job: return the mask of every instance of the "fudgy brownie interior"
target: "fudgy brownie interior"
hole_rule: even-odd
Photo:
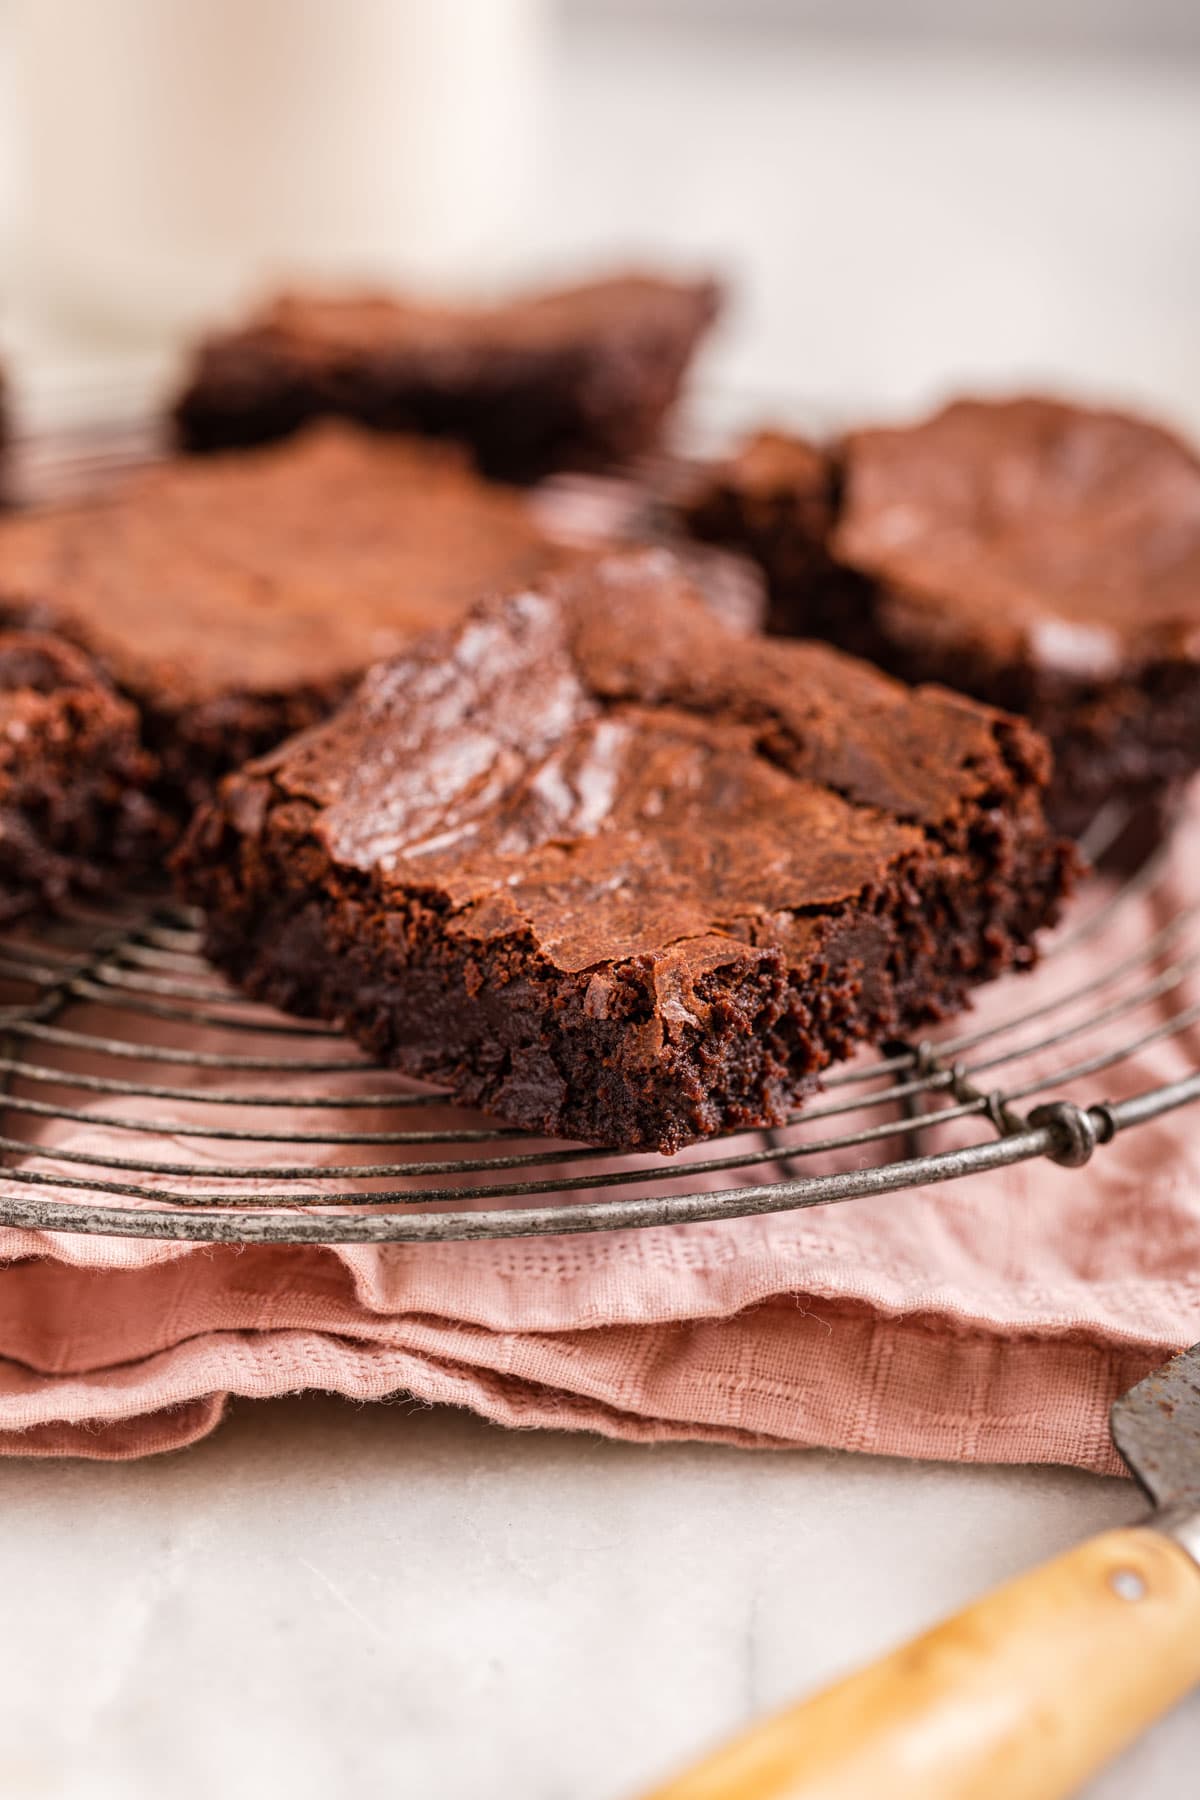
[[[170,837],[168,822],[149,796],[155,765],[141,745],[137,713],[78,649],[47,635],[0,630],[0,922],[40,905],[58,906],[71,897],[95,892],[116,872],[125,877],[144,875],[163,854]]]

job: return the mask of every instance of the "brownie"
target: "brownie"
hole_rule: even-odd
[[[324,421],[284,445],[147,467],[95,500],[0,520],[0,621],[58,632],[94,657],[140,712],[144,738],[157,757],[157,796],[184,819],[220,775],[329,713],[368,666],[431,627],[453,622],[484,592],[513,585],[595,553],[539,496],[484,480],[457,446],[373,435],[340,421]],[[695,569],[713,611],[750,629],[762,621],[761,578],[743,559],[704,551]]]
[[[1138,417],[1037,398],[957,402],[915,427],[857,430],[827,449],[774,433],[760,435],[702,482],[685,509],[693,530],[756,555],[768,576],[774,629],[823,636],[911,681],[939,681],[1026,716],[1050,739],[1056,758],[1049,813],[1063,829],[1079,835],[1111,799],[1139,813],[1160,808],[1200,760],[1200,460],[1178,437]]]
[[[141,745],[137,713],[78,650],[52,636],[5,630],[0,633],[0,920],[6,921],[36,905],[59,906],[69,898],[97,890],[115,869],[126,875],[144,873],[166,845],[166,822],[147,795],[154,764]]]
[[[200,345],[174,412],[179,439],[192,452],[244,445],[282,437],[319,414],[341,414],[373,428],[453,437],[471,445],[482,469],[496,477],[524,481],[562,467],[607,465],[635,456],[654,443],[699,341],[716,316],[720,299],[716,283],[630,274],[486,307],[433,306],[382,294],[285,294],[235,328]]]
[[[545,529],[521,492],[484,482],[454,447],[377,438],[336,422],[320,425],[286,446],[150,467],[88,503],[0,520],[0,619],[58,632],[92,655],[141,713],[145,738],[158,757],[163,799],[185,814],[221,773],[327,713],[372,662],[395,652],[416,633],[456,618],[485,588],[519,583],[568,553]]]
[[[176,859],[183,894],[207,910],[209,954],[255,997],[344,1024],[372,1054],[521,1127],[607,1146],[669,1150],[722,1130],[778,1123],[832,1058],[954,1011],[975,983],[1033,961],[1035,932],[1055,917],[1074,859],[1043,819],[1044,743],[1026,724],[939,690],[914,691],[826,646],[737,635],[714,620],[665,553],[625,553],[478,605],[464,621],[373,670],[333,718],[230,777],[195,821]]]
[[[701,470],[690,484],[685,476],[678,502],[687,529],[702,541],[739,547],[763,568],[768,584],[767,628],[775,633],[838,637],[835,629],[819,630],[814,610],[824,603],[832,586],[829,540],[835,517],[835,463],[826,448],[780,430],[763,430],[746,439],[730,457]]]

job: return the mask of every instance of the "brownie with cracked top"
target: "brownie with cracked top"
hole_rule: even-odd
[[[174,413],[180,441],[194,451],[254,443],[285,435],[321,413],[347,416],[373,428],[455,437],[471,446],[481,467],[491,475],[523,481],[563,467],[605,465],[632,457],[655,443],[697,346],[718,312],[720,294],[714,281],[685,281],[632,273],[488,306],[431,305],[377,293],[286,293],[239,326],[209,338],[198,350]]]
[[[1137,809],[1159,804],[1200,762],[1200,458],[1170,431],[1130,415],[1039,398],[961,401],[912,427],[857,430],[826,447],[777,433],[762,433],[702,480],[684,509],[696,534],[755,554],[768,578],[774,629],[828,638],[909,680],[936,680],[1025,715],[1052,741],[1056,767],[1048,808],[1061,827],[1078,835],[1111,798]]]
[[[153,778],[153,761],[141,745],[138,716],[80,651],[50,635],[0,630],[0,922],[39,906],[58,907],[68,899],[100,890],[114,873],[144,875],[162,855],[168,838],[167,823],[146,792]]]
[[[451,448],[384,440],[331,423],[281,448],[149,466],[93,500],[0,520],[0,617],[60,634],[92,655],[139,709],[166,781],[184,809],[203,795],[218,774],[327,713],[369,665],[433,624],[451,621],[488,587],[527,580],[557,554],[520,494],[484,483]]]
[[[365,669],[431,627],[456,621],[483,592],[521,583],[586,553],[560,533],[532,495],[483,480],[454,446],[374,436],[339,422],[325,422],[285,445],[203,459],[182,459],[142,471],[86,503],[0,520],[0,619],[53,630],[91,654],[141,713],[145,737],[161,762],[159,787],[165,801],[184,816],[222,773],[328,713]],[[754,571],[748,587],[728,557],[702,554],[705,587],[713,607],[751,623],[757,613]]]
[[[914,691],[826,646],[735,635],[711,618],[681,569],[632,551],[481,604],[461,623],[373,670],[332,719],[230,777],[195,821],[177,859],[183,893],[207,911],[210,955],[258,998],[344,1024],[375,1055],[519,1126],[599,1144],[674,1150],[693,1138],[780,1121],[830,1060],[958,1009],[973,984],[1033,961],[1035,932],[1053,919],[1071,878],[1072,855],[1043,819],[1046,746],[1026,724],[939,690]]]

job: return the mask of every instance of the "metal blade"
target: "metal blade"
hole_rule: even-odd
[[[1183,1352],[1145,1378],[1114,1403],[1110,1416],[1112,1437],[1118,1451],[1143,1490],[1157,1507],[1200,1506],[1200,1343]]]

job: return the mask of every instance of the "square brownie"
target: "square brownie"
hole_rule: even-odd
[[[327,714],[366,669],[429,628],[454,622],[485,591],[512,586],[588,555],[577,533],[538,495],[485,481],[456,446],[372,434],[328,420],[281,446],[150,466],[87,502],[0,520],[0,621],[57,632],[92,656],[141,713],[143,734],[158,760],[158,791],[164,803],[185,818],[219,775]],[[762,619],[761,582],[746,561],[702,549],[697,569],[714,610],[751,628]]]
[[[825,646],[737,636],[712,618],[673,559],[664,552],[624,553],[481,604],[462,622],[373,670],[333,718],[230,777],[195,821],[176,859],[183,893],[207,911],[210,955],[257,998],[343,1024],[375,1055],[521,1127],[603,1145],[672,1151],[696,1137],[779,1122],[832,1058],[956,1010],[973,984],[1033,961],[1035,932],[1055,917],[1074,860],[1042,816],[1047,748],[1027,725],[943,691],[914,691]]]
[[[435,306],[381,294],[285,294],[238,326],[201,344],[173,414],[182,446],[194,451],[251,444],[286,435],[314,416],[335,413],[374,428],[452,437],[469,444],[485,473],[522,482],[563,467],[609,465],[630,458],[654,444],[701,338],[716,316],[720,295],[715,283],[630,274],[486,307]]]
[[[40,905],[55,907],[100,888],[113,871],[141,875],[164,853],[168,838],[166,822],[147,794],[155,765],[140,743],[138,715],[85,656],[70,645],[47,635],[0,631],[0,922]]]
[[[1056,759],[1049,814],[1065,830],[1079,835],[1111,798],[1136,811],[1155,805],[1200,764],[1200,459],[1173,434],[1136,417],[1036,397],[1004,401],[960,401],[914,427],[858,430],[826,448],[776,433],[761,434],[701,481],[683,509],[695,533],[754,554],[768,576],[772,628],[826,638],[911,681],[938,681],[1026,716],[1050,739]]]
[[[186,812],[220,773],[326,714],[368,666],[432,625],[453,620],[487,587],[522,582],[560,554],[518,492],[486,484],[452,448],[385,439],[329,423],[278,449],[148,466],[91,501],[0,520],[0,619],[53,631],[90,654],[141,713],[145,738],[159,758],[165,792]]]

